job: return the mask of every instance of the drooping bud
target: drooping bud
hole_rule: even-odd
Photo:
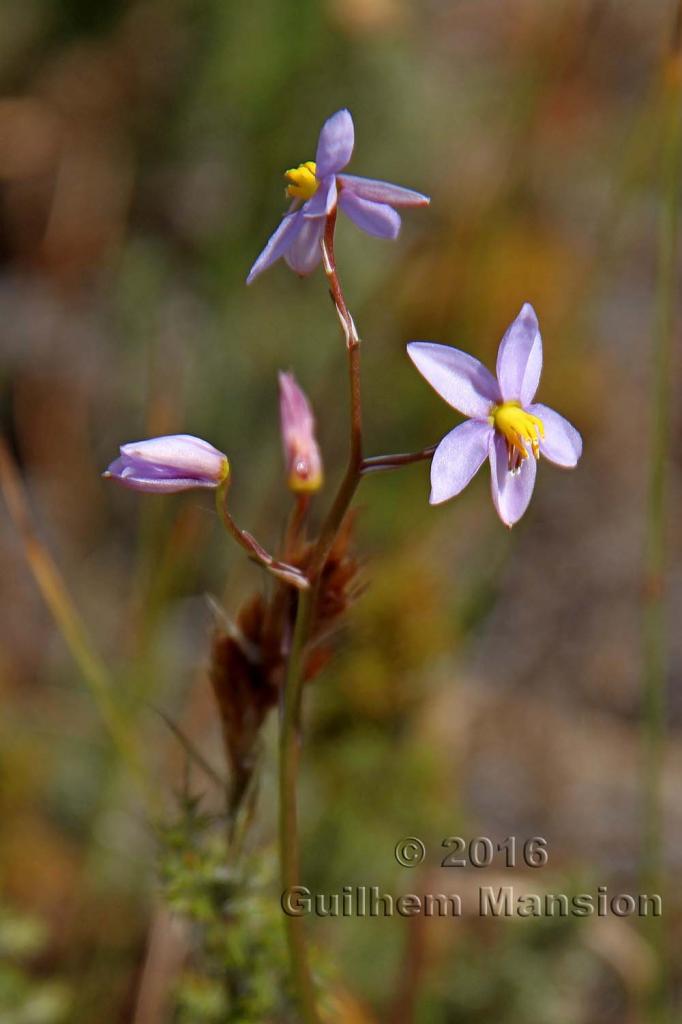
[[[206,441],[190,435],[171,435],[126,444],[120,447],[120,457],[113,461],[103,476],[115,480],[122,485],[134,490],[153,493],[173,493],[195,488],[216,488],[229,477],[229,463],[227,457]]]
[[[281,427],[285,460],[288,476],[288,485],[291,490],[298,493],[310,493],[318,490],[323,484],[323,471],[321,455],[315,435],[315,425],[314,414],[306,396],[291,372],[280,372],[279,379]]]

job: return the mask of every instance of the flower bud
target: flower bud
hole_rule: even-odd
[[[226,456],[204,440],[190,435],[171,435],[125,444],[120,449],[121,454],[108,468],[104,475],[131,489],[151,493],[173,493],[195,488],[216,488],[227,479],[229,472],[229,463]]]
[[[288,476],[288,485],[291,490],[298,493],[308,493],[316,491],[322,486],[323,478],[322,459],[315,435],[315,422],[313,412],[306,396],[291,372],[280,372],[279,377],[281,427],[285,460]]]

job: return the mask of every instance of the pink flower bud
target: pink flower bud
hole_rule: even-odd
[[[307,398],[291,372],[279,372],[281,428],[285,460],[288,474],[288,485],[291,490],[298,493],[308,493],[316,491],[323,485],[323,471],[321,455],[315,436],[315,422],[313,413]]]
[[[131,489],[153,493],[173,493],[196,488],[216,488],[228,478],[229,466],[227,457],[207,442],[190,435],[172,435],[125,444],[120,448],[121,456],[111,464],[104,475]]]

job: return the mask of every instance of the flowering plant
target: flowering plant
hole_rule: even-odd
[[[527,302],[506,332],[499,349],[496,378],[472,355],[430,342],[410,342],[407,352],[417,368],[443,399],[468,418],[438,443],[410,453],[368,456],[364,450],[360,365],[361,341],[340,282],[334,251],[335,226],[339,209],[368,234],[394,239],[401,224],[396,207],[424,207],[430,200],[423,194],[400,186],[343,173],[354,148],[354,125],[348,110],[340,110],[323,125],[314,159],[284,174],[292,204],[248,274],[248,283],[282,257],[300,275],[310,274],[321,261],[342,330],[349,373],[349,447],[345,472],[315,537],[309,537],[311,503],[324,484],[323,469],[312,406],[291,372],[280,373],[280,413],[287,485],[293,496],[293,505],[279,551],[273,556],[249,532],[237,526],[227,505],[232,479],[227,457],[207,442],[184,434],[125,445],[105,475],[131,489],[159,494],[202,487],[214,489],[219,516],[229,533],[276,582],[268,597],[261,594],[247,600],[234,623],[217,631],[213,645],[211,679],[221,719],[227,760],[231,770],[228,812],[231,842],[236,842],[249,805],[261,727],[270,709],[280,707],[279,784],[279,850],[282,888],[288,890],[299,884],[297,782],[303,685],[320,672],[330,654],[329,634],[358,592],[358,562],[352,550],[352,501],[365,475],[431,460],[431,503],[439,503],[458,495],[486,459],[490,459],[493,501],[502,522],[511,527],[526,511],[535,481],[536,463],[541,455],[563,467],[575,466],[581,454],[581,436],[561,415],[534,401],[542,365],[542,346],[536,313]],[[309,966],[302,918],[285,916],[291,971],[300,1015],[308,1024],[319,1021],[318,997]]]

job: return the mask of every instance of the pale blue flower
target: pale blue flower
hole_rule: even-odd
[[[287,194],[293,201],[290,208],[253,265],[247,279],[247,284],[282,257],[297,274],[308,275],[321,260],[321,243],[327,216],[338,206],[357,226],[370,235],[393,239],[398,235],[402,219],[394,208],[428,205],[430,198],[418,192],[382,181],[340,173],[350,161],[354,145],[354,125],[349,111],[343,108],[325,122],[319,136],[315,159],[286,172]]]
[[[474,357],[457,349],[429,342],[411,342],[406,349],[418,370],[445,401],[468,418],[444,437],[436,448],[431,465],[431,504],[439,504],[459,494],[470,481],[486,459],[490,461],[492,498],[501,520],[510,527],[520,519],[529,504],[535,483],[537,463],[541,455],[560,466],[570,469],[576,465],[582,452],[582,437],[569,422],[549,407],[534,402],[542,367],[542,343],[537,317],[532,306],[526,302],[506,332],[498,350],[496,378]]]

